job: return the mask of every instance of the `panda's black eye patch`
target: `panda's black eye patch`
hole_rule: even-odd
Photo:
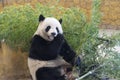
[[[59,30],[57,26],[56,29],[59,34]]]
[[[47,32],[50,30],[51,26],[46,26],[48,27],[44,30]]]

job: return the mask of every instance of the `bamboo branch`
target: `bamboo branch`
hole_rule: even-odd
[[[80,80],[88,76],[89,75],[93,74],[95,71],[103,66],[104,66],[104,64],[99,66],[98,67],[93,70],[92,70],[80,77],[74,80]]]

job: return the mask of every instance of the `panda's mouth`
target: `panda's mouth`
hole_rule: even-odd
[[[53,36],[48,36],[48,38],[51,42],[54,38]]]

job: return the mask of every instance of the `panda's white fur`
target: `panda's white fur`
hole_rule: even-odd
[[[59,30],[59,33],[62,34],[63,34],[63,32],[60,22],[56,19],[52,17],[47,17],[49,18],[45,18],[45,20],[40,22],[40,23],[34,35],[36,35],[36,34],[41,36],[43,38],[48,41],[52,41],[54,38],[55,37],[56,37],[58,33],[56,29],[56,26]],[[50,30],[46,33],[45,30],[47,26],[51,26]],[[53,34],[53,31],[56,35],[55,36],[51,35],[52,32]]]
[[[54,60],[44,61],[37,60],[29,58],[28,59],[28,67],[30,71],[31,77],[32,75],[33,80],[36,80],[36,78],[35,74],[38,69],[44,67],[51,67],[64,66],[62,67],[64,68],[60,69],[61,73],[61,75],[64,75],[65,74],[64,67],[67,67],[72,66],[63,59],[59,56],[59,57]],[[58,65],[58,63],[59,63],[59,64]]]
[[[58,33],[56,29],[56,26],[59,30],[59,33],[62,34],[63,34],[63,31],[60,23],[57,19],[50,17],[46,17],[48,18],[44,18],[46,19],[42,21],[41,20],[38,27],[36,31],[33,36],[35,35],[39,35],[40,36],[44,39],[48,41],[50,41],[54,40],[54,37],[56,37]],[[64,66],[65,67],[72,66],[64,60],[64,59],[59,56],[54,60],[51,60],[47,61],[37,60],[29,58],[28,59],[28,67],[30,71],[31,77],[32,75],[33,80],[36,80],[36,78],[35,74],[38,69],[44,67],[53,67]],[[47,26],[51,26],[50,30],[46,33],[45,30]],[[63,67],[61,70],[60,68],[61,74],[62,75],[66,74],[65,73]],[[53,34],[53,31],[56,35],[55,36],[51,35],[52,32]]]

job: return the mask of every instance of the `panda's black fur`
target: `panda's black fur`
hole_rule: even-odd
[[[28,58],[34,60],[41,61],[45,61],[56,60],[57,57],[60,56],[67,62],[71,64],[72,66],[74,65],[74,61],[76,54],[70,47],[64,37],[63,34],[59,34],[53,39],[55,40],[49,41],[48,41],[44,39],[39,35],[35,34],[32,39],[31,45],[30,49],[29,56]],[[40,67],[36,70],[35,74],[36,80],[65,80],[65,76],[63,75],[61,75],[60,68],[61,70],[61,66],[50,67],[48,66],[42,66],[44,67]],[[42,20],[46,19],[43,16],[39,18],[39,21]],[[35,61],[34,62],[35,64]]]

